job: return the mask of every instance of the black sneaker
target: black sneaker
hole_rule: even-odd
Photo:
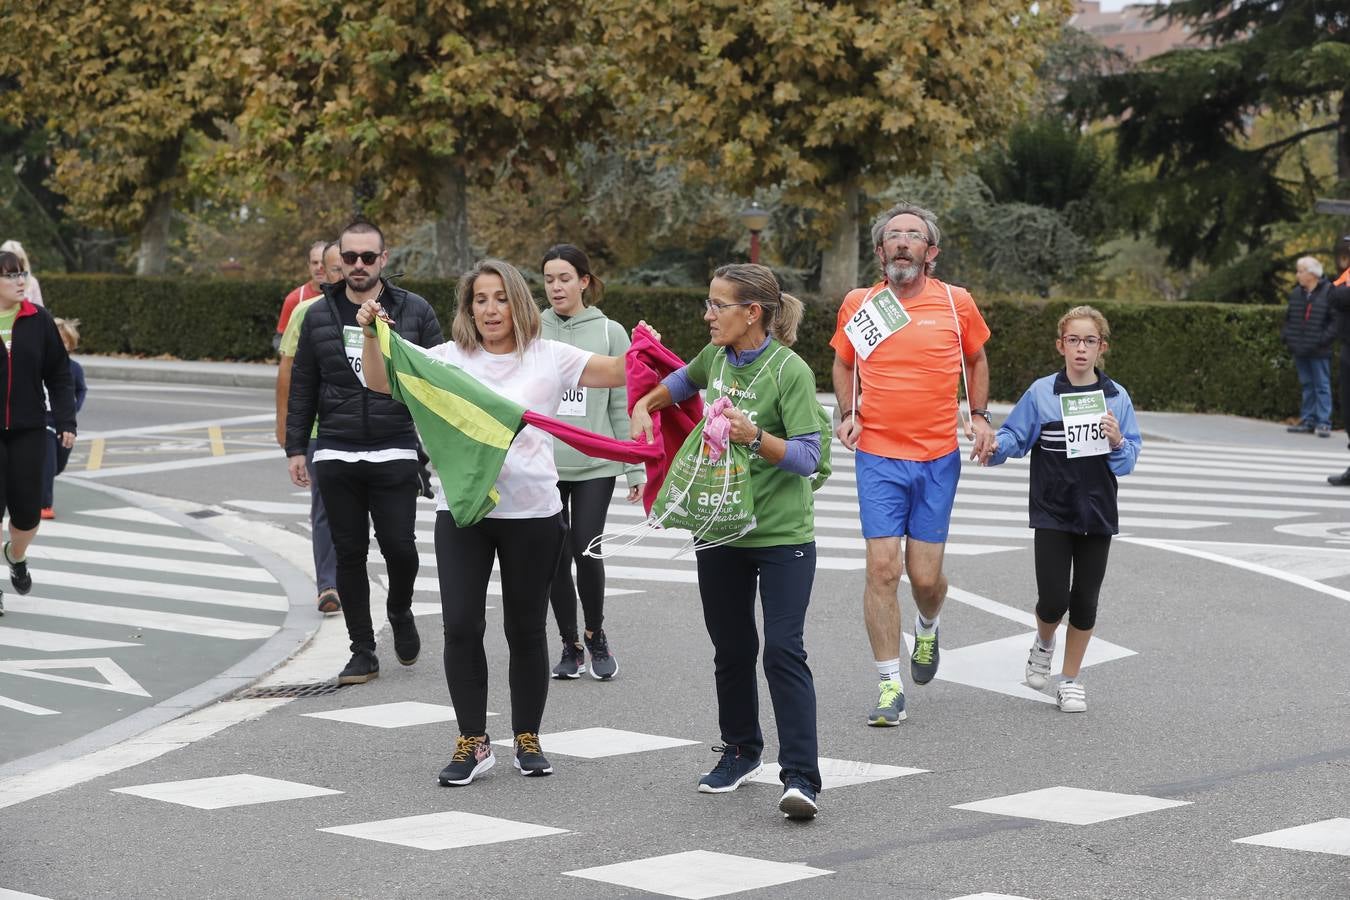
[[[459,786],[468,785],[479,775],[491,769],[495,764],[495,759],[490,743],[490,737],[474,738],[459,736],[450,763],[438,774],[439,783],[443,786]]]
[[[339,675],[338,684],[363,684],[379,676],[379,660],[373,651],[358,649],[353,654],[349,662]]]
[[[515,744],[514,765],[523,776],[545,776],[553,773],[553,768],[542,752],[538,735],[534,733],[520,733],[515,736]]]
[[[699,780],[698,791],[705,793],[720,793],[733,791],[762,770],[762,765],[759,759],[751,759],[741,754],[739,747],[732,745],[712,747],[713,752],[720,752],[722,756],[717,765]]]
[[[1350,486],[1350,467],[1342,473],[1328,477],[1327,482],[1333,486]]]
[[[927,636],[918,634],[916,629],[913,652],[911,656],[911,678],[917,685],[925,685],[931,681],[936,674],[939,664],[939,648],[938,637],[939,629],[935,627],[932,634]]]
[[[32,585],[32,579],[28,569],[26,559],[15,563],[10,556],[10,542],[5,542],[3,547],[5,558],[9,565],[11,582],[15,590],[21,595],[25,595],[30,592]]]
[[[552,677],[556,679],[576,679],[586,671],[584,648],[571,641],[564,639],[561,659],[552,671]]]
[[[818,814],[817,792],[807,779],[796,775],[788,776],[779,804],[779,808],[789,820],[803,821],[812,819]]]
[[[590,637],[584,637],[586,647],[591,656],[590,669],[593,678],[600,680],[609,680],[617,674],[618,668],[617,661],[609,649],[606,636],[603,629],[599,629]]]
[[[416,662],[420,654],[421,642],[415,623],[413,612],[409,611],[400,615],[389,614],[389,621],[393,635],[396,656],[401,665],[410,666]]]

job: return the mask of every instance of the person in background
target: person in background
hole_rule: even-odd
[[[562,442],[554,442],[554,455],[559,477],[558,488],[563,504],[564,544],[549,595],[563,645],[561,661],[553,669],[554,679],[576,679],[586,672],[586,651],[590,652],[590,673],[596,680],[610,680],[619,670],[603,627],[605,572],[603,560],[583,555],[591,542],[603,532],[617,475],[625,474],[630,504],[639,501],[645,478],[644,467],[591,458]],[[624,356],[631,342],[623,326],[609,319],[597,308],[603,297],[603,284],[590,269],[589,259],[583,251],[571,244],[558,244],[544,253],[542,268],[549,307],[541,315],[542,337],[606,356]],[[628,438],[627,390],[577,387],[565,392],[557,417],[587,430],[610,437]],[[584,633],[579,636],[576,609],[579,594],[584,616]],[[574,563],[577,571],[575,584],[571,573]]]
[[[55,519],[54,500],[54,478],[65,470],[72,448],[63,445],[59,439],[54,416],[49,408],[47,415],[47,440],[43,471],[43,490],[41,520]],[[78,328],[80,323],[78,319],[53,318],[68,354],[72,354],[77,349],[80,337]],[[82,366],[72,357],[69,363],[75,394],[75,409],[77,414],[81,411],[87,394],[87,385]]]
[[[307,451],[306,463],[311,500],[310,521],[318,610],[326,615],[341,612],[341,598],[336,586],[336,553],[322,497],[318,489],[313,463],[317,425],[316,421]],[[278,368],[275,397],[276,413],[276,438],[279,445],[285,448],[285,433],[292,368],[303,322],[307,312],[316,301],[318,297],[300,302],[293,311],[278,349]],[[344,283],[337,241],[326,245],[323,251],[324,285],[336,285]]]
[[[1330,362],[1333,344],[1336,336],[1336,324],[1329,300],[1332,283],[1324,277],[1322,264],[1312,256],[1305,256],[1296,261],[1297,284],[1290,293],[1281,338],[1292,354],[1302,390],[1300,422],[1286,429],[1292,433],[1315,433],[1322,438],[1330,438],[1332,409]]]
[[[1337,269],[1340,273],[1333,283],[1328,296],[1330,305],[1336,320],[1340,344],[1340,393],[1343,418],[1350,415],[1350,374],[1350,234],[1345,234],[1338,239],[1333,250]],[[1326,481],[1333,486],[1350,486],[1350,467],[1343,472],[1328,477]],[[1346,435],[1350,438],[1350,428]]]
[[[9,252],[18,257],[23,270],[27,273],[25,298],[35,305],[40,307],[45,306],[39,282],[32,270],[31,261],[22,245],[17,240],[7,240],[0,244],[0,252]]]
[[[325,249],[330,242],[319,240],[310,245],[307,255],[307,261],[311,277],[309,281],[292,290],[284,299],[273,340],[273,351],[278,349],[287,326],[295,308],[299,303],[321,296],[321,285],[328,281],[324,258]]]
[[[27,566],[26,553],[39,527],[48,402],[55,420],[58,442],[69,450],[76,438],[75,396],[68,354],[50,313],[25,299],[27,272],[17,254],[0,250],[0,391],[7,398],[0,425],[0,511],[9,513],[9,539],[2,548],[13,588],[23,596],[31,591],[33,580]]]

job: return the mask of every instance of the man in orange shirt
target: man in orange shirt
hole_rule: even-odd
[[[940,230],[931,211],[903,202],[882,213],[872,225],[873,244],[885,279],[871,288],[851,291],[841,304],[831,345],[836,351],[832,377],[842,419],[836,433],[845,446],[855,450],[860,517],[867,547],[864,619],[880,678],[878,703],[867,719],[874,726],[894,726],[907,716],[900,674],[901,619],[897,585],[907,569],[917,610],[911,676],[918,685],[930,682],[938,669],[938,617],[947,592],[943,558],[961,463],[957,440],[957,383],[964,373],[972,414],[965,427],[975,446],[970,458],[984,460],[996,444],[987,408],[989,367],[983,348],[990,332],[968,291],[931,278],[939,252]]]
[[[273,349],[277,350],[295,307],[301,302],[321,297],[320,285],[326,281],[326,274],[323,256],[327,241],[319,240],[310,245],[307,257],[311,280],[291,291],[284,300],[273,340]]]

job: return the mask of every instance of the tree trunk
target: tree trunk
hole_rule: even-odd
[[[839,304],[847,292],[857,287],[859,272],[859,192],[850,185],[842,194],[843,204],[835,224],[829,244],[822,253],[820,293],[828,304]]]
[[[141,276],[164,275],[167,265],[171,218],[173,209],[174,197],[172,190],[165,190],[154,197],[140,230],[136,264],[136,275]]]
[[[1339,108],[1339,126],[1337,132],[1337,166],[1338,180],[1342,186],[1350,185],[1350,90],[1343,90]]]
[[[439,167],[436,173],[436,207],[438,214],[434,226],[435,250],[435,275],[444,278],[457,277],[471,267],[474,262],[468,220],[468,193],[467,176],[461,165],[451,160]]]

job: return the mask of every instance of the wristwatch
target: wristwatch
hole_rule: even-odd
[[[763,428],[757,428],[756,435],[748,445],[748,450],[751,455],[758,455],[762,443],[763,435]]]
[[[971,416],[981,416],[986,422],[992,426],[992,418],[988,409],[978,408],[972,408],[970,411]]]

